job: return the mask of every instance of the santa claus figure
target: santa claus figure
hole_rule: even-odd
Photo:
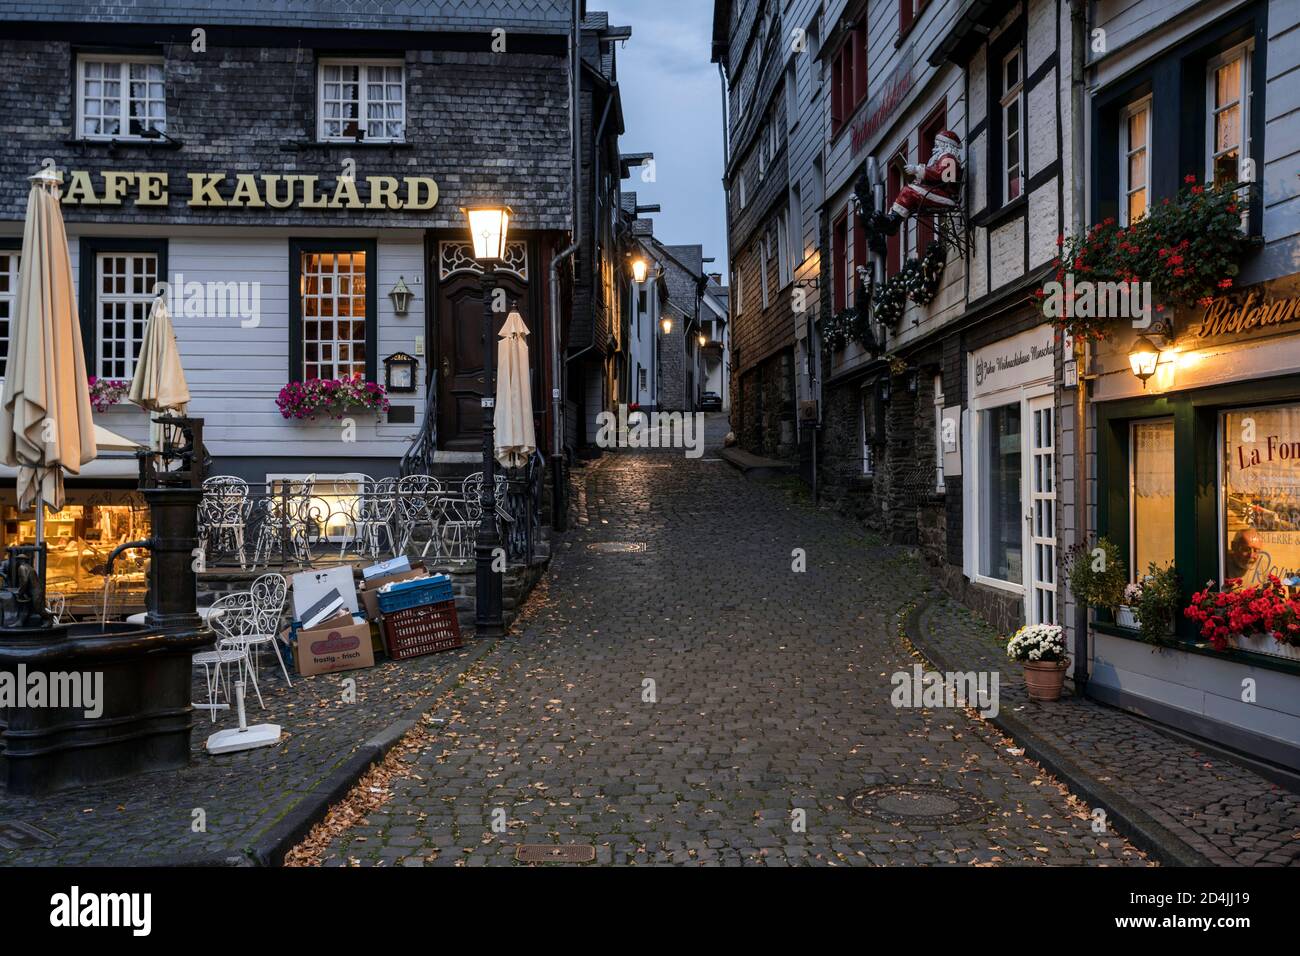
[[[945,130],[936,135],[932,154],[926,165],[912,164],[904,166],[904,175],[912,181],[902,188],[888,213],[877,214],[873,223],[877,231],[892,235],[904,220],[920,215],[930,215],[947,211],[956,206],[962,173],[960,138],[951,130]]]

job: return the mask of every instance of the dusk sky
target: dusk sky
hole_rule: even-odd
[[[720,80],[716,65],[710,61],[713,4],[707,0],[591,0],[589,10],[607,9],[612,24],[632,26],[633,38],[618,49],[618,73],[627,130],[620,143],[623,153],[652,151],[656,158],[656,182],[643,182],[637,169],[622,187],[636,191],[640,203],[661,203],[663,211],[653,215],[656,236],[668,244],[703,244],[705,256],[717,258],[706,269],[726,275],[726,230],[724,197],[721,184],[723,130]]]

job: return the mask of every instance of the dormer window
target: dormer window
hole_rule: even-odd
[[[328,60],[320,61],[318,75],[318,139],[325,142],[403,142],[405,138],[405,83],[404,66],[401,61],[377,60]]]
[[[166,131],[166,112],[163,59],[156,57],[106,56],[85,56],[77,60],[77,137],[90,140],[151,139]]]

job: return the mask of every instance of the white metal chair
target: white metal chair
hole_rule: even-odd
[[[273,572],[258,576],[249,592],[239,592],[247,596],[247,604],[241,604],[242,613],[225,618],[229,623],[219,625],[232,645],[243,650],[245,656],[240,675],[250,677],[260,704],[265,707],[257,678],[261,650],[264,645],[271,645],[271,651],[279,664],[288,686],[293,687],[283,657],[275,645],[287,596],[287,583],[282,575]]]
[[[233,550],[239,557],[241,569],[247,566],[245,539],[245,530],[247,521],[249,489],[246,481],[234,476],[219,475],[208,478],[203,483],[203,497],[200,504],[199,519],[200,546],[206,554],[210,546],[220,549],[225,542],[230,541]]]
[[[251,595],[247,592],[238,592],[219,597],[213,604],[207,620],[217,636],[217,643],[213,650],[199,652],[192,655],[192,666],[203,668],[208,696],[208,703],[192,703],[193,708],[210,710],[212,723],[216,721],[216,711],[229,708],[229,692],[223,669],[233,664],[240,666],[242,675],[243,662],[247,659],[247,650],[233,640],[232,633],[242,628],[240,620],[251,611]],[[217,690],[225,691],[227,703],[217,703]]]
[[[422,556],[427,555],[429,547],[437,541],[439,534],[439,513],[436,506],[437,499],[442,492],[441,482],[429,475],[409,475],[401,479],[396,485],[396,505],[400,536],[396,554],[404,554],[419,531],[423,531],[426,537]]]
[[[350,543],[358,553],[377,559],[381,551],[381,537],[386,537],[388,546],[396,553],[396,543],[394,538],[393,521],[397,507],[397,479],[385,478],[378,481],[362,475],[358,481],[359,489],[350,509],[350,521],[351,537],[342,543],[339,556],[343,558]]]

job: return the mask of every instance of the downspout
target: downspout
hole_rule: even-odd
[[[1071,95],[1070,110],[1072,135],[1071,140],[1071,232],[1075,237],[1084,234],[1085,207],[1084,62],[1086,46],[1086,0],[1070,0],[1071,16]],[[1088,342],[1080,336],[1073,341],[1077,373],[1074,421],[1075,443],[1075,486],[1076,542],[1083,543],[1088,540],[1087,403],[1088,385]],[[1089,638],[1088,607],[1076,598],[1074,617],[1074,659],[1073,678],[1077,697],[1086,696],[1089,673]]]
[[[734,290],[729,283],[733,272],[730,257],[731,198],[728,182],[730,126],[729,107],[727,92],[728,84],[722,58],[717,63],[720,82],[723,126],[723,174],[722,181],[724,197],[724,214],[726,218],[724,236],[728,283],[728,295],[727,322],[728,344],[723,350],[722,365],[729,432],[731,428],[731,414],[734,408],[731,393],[732,382],[729,366],[732,360],[731,347],[729,337],[734,306]]]
[[[567,531],[567,498],[563,457],[564,448],[563,397],[562,380],[565,368],[560,358],[561,347],[559,273],[561,263],[575,254],[579,248],[581,231],[579,78],[579,61],[580,0],[573,0],[569,50],[569,103],[573,174],[572,178],[573,240],[570,245],[556,254],[550,263],[550,316],[552,411],[552,526],[557,531]]]
[[[613,89],[607,101],[593,141],[596,146],[596,159],[599,160],[599,143],[609,115],[613,100]],[[596,347],[595,335],[593,330],[593,340],[591,344],[566,357],[565,362],[566,367],[570,363]],[[593,174],[593,188],[599,171],[598,165]],[[613,88],[617,89],[617,84],[613,84]],[[576,241],[581,242],[580,235]]]

